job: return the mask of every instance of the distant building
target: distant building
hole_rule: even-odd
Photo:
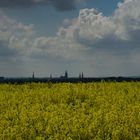
[[[84,78],[84,75],[82,71],[81,78]]]
[[[79,77],[81,80],[81,73],[79,73]]]
[[[52,74],[50,74],[50,79],[52,79]]]
[[[33,80],[35,77],[34,73],[33,71],[32,78]]]
[[[79,78],[81,78],[79,79],[84,78],[84,76],[83,72],[81,73],[79,73]]]
[[[68,76],[68,73],[69,72],[65,71],[65,76],[64,76],[67,80]]]
[[[60,76],[61,79],[67,79],[68,77],[68,73],[69,72],[65,71],[65,75],[64,76]]]

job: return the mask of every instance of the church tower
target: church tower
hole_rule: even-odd
[[[33,71],[32,78],[33,80],[35,77],[34,73]]]
[[[67,80],[68,76],[68,73],[69,72],[65,71],[65,76],[64,76]]]

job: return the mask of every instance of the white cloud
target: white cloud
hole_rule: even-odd
[[[123,46],[129,44],[129,42],[133,42],[133,48],[138,45],[134,43],[139,41],[138,37],[140,33],[140,0],[126,0],[122,3],[119,3],[118,6],[113,15],[108,17],[103,15],[103,14],[95,9],[81,9],[79,13],[79,17],[71,20],[66,19],[64,22],[64,26],[60,27],[55,37],[50,37],[42,36],[38,37],[35,33],[35,30],[32,25],[25,25],[20,23],[15,20],[8,17],[2,12],[0,12],[0,40],[7,41],[10,48],[18,49],[25,53],[27,52],[33,54],[40,53],[44,55],[60,56],[66,58],[76,58],[87,52],[92,49],[97,51],[97,47],[106,49],[107,45],[112,45],[112,50],[116,44],[121,46],[121,43]],[[122,49],[118,47],[120,49]]]
[[[25,53],[25,48],[27,53],[27,48],[28,50],[31,44],[31,41],[33,38],[35,34],[34,30],[33,29],[33,25],[25,25],[11,18],[10,18],[7,16],[1,11],[0,12],[0,41],[4,43],[1,43],[1,48],[3,47],[2,44],[7,44],[7,46],[3,45],[8,49],[5,49],[5,51],[8,51],[12,49],[18,52],[19,53],[23,53],[23,50]],[[4,51],[3,53],[5,53]]]
[[[74,60],[77,66],[80,60],[84,63],[83,66],[86,72],[87,63],[90,68],[94,68],[96,72],[99,70],[103,72],[102,70],[110,72],[113,70],[117,73],[117,66],[118,68],[118,73],[127,70],[132,70],[130,67],[137,67],[137,73],[140,69],[139,65],[139,57],[140,51],[139,47],[140,42],[139,38],[140,34],[140,0],[126,0],[123,2],[118,4],[118,8],[117,8],[112,16],[105,16],[100,12],[93,8],[91,9],[81,9],[78,17],[71,20],[68,19],[64,20],[62,27],[60,27],[58,31],[54,37],[38,36],[35,32],[33,25],[25,25],[20,23],[15,20],[8,17],[2,12],[0,12],[0,44],[4,43],[3,44],[11,49],[16,50],[20,54],[30,57],[47,58],[61,58],[66,61],[70,60]],[[6,51],[5,48],[1,50]]]
[[[102,15],[103,14],[94,9],[82,9],[84,10],[80,10],[79,18],[80,26],[80,34],[79,34],[82,39],[86,39],[90,41],[95,42],[98,40],[102,39],[107,36],[112,35],[113,31],[114,33],[115,27],[115,26],[111,20],[110,17],[106,17]]]
[[[54,37],[42,37],[36,38],[35,42],[34,40],[34,45],[32,46],[32,50],[35,50],[31,53],[39,54],[40,55],[47,56],[55,58],[55,57],[64,58],[67,60],[74,60],[78,58],[80,59],[81,56],[80,55],[85,52],[85,48],[81,45],[76,42],[75,41],[75,40],[65,37],[65,40],[61,34],[60,36]]]
[[[132,33],[139,31],[140,33],[139,29],[140,30],[140,1],[138,0],[125,0],[124,2],[119,4],[118,7],[118,8],[115,12],[113,18],[114,23],[116,23],[116,32],[117,36],[121,36],[120,37],[125,39],[128,40],[134,39],[133,36],[134,34]]]

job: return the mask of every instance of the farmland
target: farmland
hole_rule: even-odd
[[[55,84],[49,83],[35,83],[18,85],[14,84],[1,84],[0,87],[0,139],[3,140],[139,140],[140,138],[140,82],[98,82],[96,83],[76,83],[78,84],[64,83]]]

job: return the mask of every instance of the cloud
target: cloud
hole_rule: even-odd
[[[116,73],[129,74],[133,71],[134,72],[139,73],[140,67],[140,57],[139,59],[140,51],[140,38],[139,40],[140,32],[140,0],[126,0],[123,2],[118,4],[118,8],[114,12],[113,16],[105,16],[100,12],[94,8],[90,9],[81,9],[79,12],[79,16],[71,20],[67,19],[64,20],[63,25],[59,29],[55,36],[38,36],[33,25],[27,25],[20,23],[15,20],[8,17],[2,12],[0,14],[0,39],[1,51],[6,52],[7,50],[12,54],[11,50],[15,50],[19,55],[20,57],[23,56],[31,58],[52,59],[63,60],[64,64],[68,61],[74,62],[74,67],[78,68],[80,64],[80,68],[88,72],[86,73],[92,73],[92,71],[99,75],[102,74]],[[8,56],[9,54],[4,53]]]
[[[79,16],[80,28],[80,30],[79,35],[81,39],[82,40],[86,40],[90,41],[95,42],[104,38],[104,37],[111,36],[115,29],[115,26],[111,19],[111,17],[106,17],[102,15],[103,14],[99,12],[95,9],[84,9],[80,10]]]
[[[138,57],[140,54],[140,50],[139,46],[140,42],[139,38],[140,34],[140,9],[139,11],[140,4],[140,0],[131,0],[126,2],[120,3],[118,7],[112,16],[105,16],[100,12],[95,9],[81,9],[79,13],[79,17],[71,20],[66,19],[64,22],[64,26],[60,27],[60,28],[55,37],[43,38],[37,42],[36,48],[43,51],[52,56],[60,56],[66,60],[70,60],[72,59],[78,62],[78,60],[82,61],[85,68],[87,64],[90,64],[86,67],[96,70],[94,71],[100,75],[102,73],[111,74],[115,73],[119,75],[119,73],[126,75],[131,73],[132,71],[138,73],[138,70],[140,70],[139,64],[140,60]]]
[[[58,56],[66,59],[76,59],[80,57],[82,58],[85,54],[88,57],[90,57],[97,52],[111,53],[115,55],[123,55],[126,53],[131,53],[131,51],[138,49],[140,41],[139,42],[140,30],[140,9],[139,11],[140,1],[138,0],[128,0],[121,3],[119,4],[118,8],[117,8],[112,16],[105,16],[100,12],[93,8],[94,9],[81,9],[79,12],[79,17],[76,18],[71,20],[66,20],[64,21],[65,25],[61,27],[60,28],[57,33],[55,37],[47,37],[43,36],[37,37],[33,39],[33,43],[31,48],[31,52],[34,53],[42,54],[44,56],[48,56],[58,57]]]
[[[24,53],[26,52],[27,53],[30,48],[31,42],[35,35],[35,31],[33,30],[33,26],[32,24],[28,25],[25,25],[11,18],[10,18],[3,13],[5,12],[0,11],[0,43],[0,50],[1,54],[4,54],[3,57],[5,56],[6,57],[19,55],[21,53],[25,55]],[[10,55],[10,53],[12,54],[14,55]],[[15,52],[17,53],[12,53]]]
[[[8,46],[7,42],[3,41],[0,41],[0,61],[2,59],[11,57],[16,55],[16,51],[8,47]]]
[[[34,5],[45,5],[43,4],[49,5],[53,5],[57,10],[64,11],[72,10],[76,8],[77,4],[80,4],[78,3],[82,2],[86,0],[1,0],[0,3],[0,7],[15,7],[19,6],[22,7],[26,7]]]
[[[71,59],[70,58],[75,59],[79,57],[85,53],[87,56],[88,52],[91,56],[97,51],[101,51],[119,54],[119,53],[127,51],[127,52],[131,50],[131,48],[136,49],[139,47],[140,25],[140,10],[139,8],[140,4],[140,0],[126,0],[122,3],[119,3],[117,8],[112,16],[105,16],[100,12],[93,8],[91,9],[81,9],[79,12],[79,17],[71,20],[66,19],[64,22],[64,26],[60,27],[55,37],[39,36],[36,33],[33,25],[25,25],[14,20],[8,17],[1,12],[0,15],[1,16],[0,23],[0,39],[7,42],[9,48],[17,49],[21,53],[33,54],[37,54],[45,56],[54,56],[52,57],[58,56]],[[40,2],[39,0],[35,2]]]
[[[78,31],[76,37],[78,42],[82,44],[85,44],[85,46],[89,46],[91,49],[102,48],[105,50],[109,50],[107,48],[111,50],[115,49],[115,52],[117,47],[119,52],[122,46],[122,50],[125,48],[131,48],[135,49],[137,48],[139,43],[140,29],[140,10],[139,5],[140,7],[140,1],[138,0],[127,0],[122,3],[119,3],[119,5],[112,16],[105,16],[100,12],[95,9],[81,9],[79,13],[79,17],[77,18],[77,22],[73,23],[67,28],[63,29],[68,34],[72,31],[74,30]]]
[[[56,0],[53,0],[52,3],[58,10],[62,11],[71,10],[75,9],[77,2],[76,0],[58,0],[60,1]]]

